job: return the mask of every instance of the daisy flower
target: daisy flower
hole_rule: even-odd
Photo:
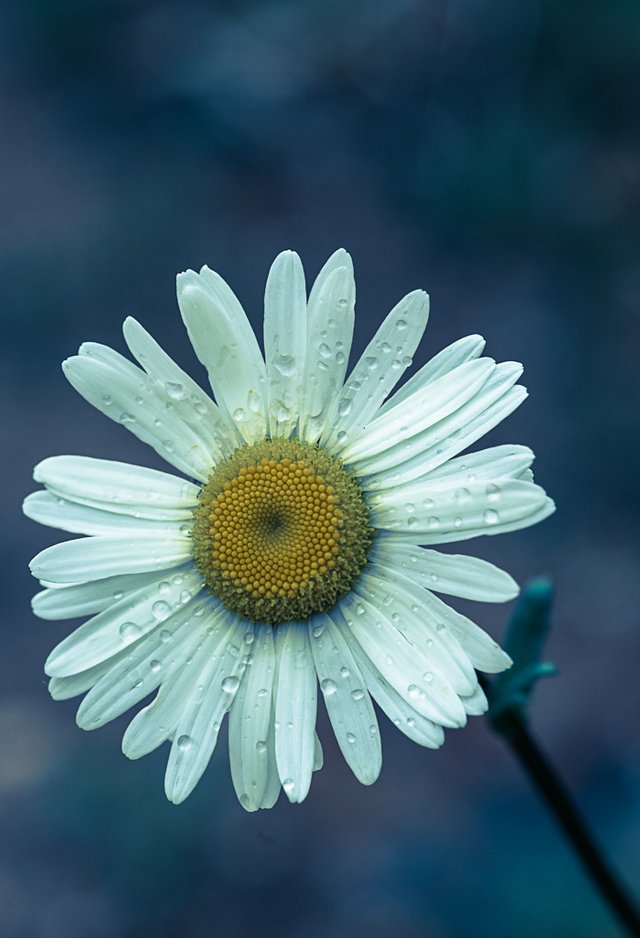
[[[213,399],[179,368],[134,318],[124,321],[124,338],[137,365],[105,345],[86,343],[62,365],[68,380],[90,403],[148,444],[182,475],[82,455],[45,458],[33,475],[45,488],[27,497],[23,509],[30,518],[82,537],[56,544],[35,556],[30,569],[45,588],[32,599],[35,613],[45,619],[90,617],[55,648],[45,664],[51,695],[58,700],[85,694],[76,716],[79,727],[94,730],[155,694],[134,717],[123,735],[123,753],[135,759],[170,741],[165,783],[167,798],[178,804],[193,790],[210,760],[227,712],[230,769],[237,796],[246,810],[271,807],[283,788],[291,802],[302,802],[323,756],[316,732],[318,685],[342,754],[360,782],[372,784],[381,769],[381,744],[374,702],[412,741],[435,750],[443,743],[444,727],[459,727],[488,706],[475,671],[499,672],[511,661],[491,637],[435,594],[496,603],[514,598],[518,586],[508,574],[481,559],[435,551],[432,546],[525,528],[548,516],[555,506],[531,476],[532,451],[524,446],[502,445],[459,456],[524,400],[520,365],[483,357],[484,340],[476,334],[456,341],[425,364],[399,390],[392,391],[411,362],[428,320],[428,297],[422,290],[408,294],[392,310],[346,378],[354,324],[355,288],[351,257],[340,249],[323,266],[308,295],[299,255],[286,251],[273,262],[265,288],[264,357],[240,301],[221,277],[207,267],[178,275],[178,304],[195,353],[208,372]]]

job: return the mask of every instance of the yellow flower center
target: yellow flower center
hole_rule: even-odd
[[[210,591],[240,616],[273,624],[303,618],[331,607],[353,585],[365,564],[373,533],[361,489],[341,464],[317,447],[290,440],[268,440],[242,447],[213,471],[195,511],[194,557]]]

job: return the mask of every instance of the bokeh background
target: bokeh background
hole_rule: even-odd
[[[640,592],[638,403],[640,150],[640,6],[633,0],[492,0],[225,0],[6,0],[0,6],[0,238],[3,495],[0,811],[0,931],[9,938],[240,938],[276,934],[282,938],[512,938],[581,936],[603,938],[620,934],[509,753],[481,719],[453,733],[440,753],[420,750],[385,723],[383,776],[365,789],[350,776],[321,714],[325,761],[305,804],[247,816],[231,790],[224,739],[196,793],[179,809],[165,802],[162,787],[165,750],[131,764],[118,751],[125,719],[91,735],[74,725],[75,702],[51,703],[41,669],[46,654],[69,627],[32,618],[27,560],[59,535],[22,519],[18,505],[31,488],[31,465],[49,454],[79,453],[160,465],[151,450],[89,407],[66,384],[58,363],[87,338],[123,348],[120,321],[134,313],[190,373],[204,379],[180,325],[174,298],[174,272],[207,263],[229,279],[259,326],[264,279],[273,256],[286,247],[300,251],[311,279],[334,248],[343,244],[354,256],[358,286],[357,353],[398,297],[421,285],[432,294],[432,317],[418,361],[461,335],[480,331],[495,358],[522,360],[531,397],[487,442],[523,442],[536,449],[536,475],[558,501],[558,514],[533,530],[468,543],[469,550],[507,567],[518,579],[549,571],[558,581],[555,623],[548,651],[561,673],[538,688],[532,723],[628,883],[640,892]],[[474,607],[475,619],[500,638],[508,609]]]

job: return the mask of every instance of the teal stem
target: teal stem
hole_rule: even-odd
[[[567,837],[595,886],[622,926],[632,938],[640,938],[640,913],[627,890],[609,866],[563,782],[532,736],[521,711],[514,709],[500,715],[500,719],[492,723],[493,729],[503,737],[523,767],[526,773]],[[490,685],[484,679],[481,684],[491,697]]]

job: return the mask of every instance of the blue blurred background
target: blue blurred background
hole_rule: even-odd
[[[388,0],[253,0],[6,0],[0,7],[0,249],[4,471],[3,616],[0,789],[0,916],[8,938],[240,938],[276,934],[282,938],[511,938],[618,935],[614,924],[507,750],[480,718],[449,737],[440,753],[418,749],[385,722],[383,775],[375,786],[363,789],[350,775],[321,716],[325,763],[305,804],[247,816],[234,799],[223,740],[203,781],[183,807],[168,805],[161,790],[166,751],[131,764],[118,751],[125,719],[93,735],[74,727],[75,702],[51,703],[41,671],[43,658],[69,627],[32,618],[26,561],[57,536],[19,516],[34,463],[50,454],[81,453],[159,466],[154,453],[84,403],[65,382],[58,363],[87,338],[123,347],[119,324],[128,313],[137,316],[190,373],[205,379],[188,346],[175,306],[173,274],[207,262],[230,281],[258,326],[265,275],[277,251],[298,249],[311,278],[337,245],[353,253],[358,286],[357,353],[398,297],[418,286],[431,292],[433,315],[417,362],[465,333],[483,332],[491,356],[524,361],[531,397],[488,441],[529,443],[538,454],[535,472],[559,504],[557,515],[531,531],[468,543],[469,550],[508,568],[518,579],[548,571],[558,580],[555,625],[548,651],[561,675],[539,687],[532,722],[615,861],[640,892],[639,588],[638,297],[640,290],[640,6],[633,0],[520,0]],[[508,609],[473,607],[475,619],[500,638]]]

